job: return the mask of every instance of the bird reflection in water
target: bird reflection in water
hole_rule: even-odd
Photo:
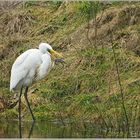
[[[35,123],[35,121],[33,121],[31,125],[31,127],[29,131],[28,138],[30,138],[32,134]],[[22,138],[22,128],[21,119],[19,122],[19,138]]]

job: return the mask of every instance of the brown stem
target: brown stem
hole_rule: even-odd
[[[114,57],[116,70],[117,74],[118,83],[120,88],[121,97],[122,101],[121,99],[122,103],[122,107],[124,112],[124,114],[126,121],[126,125],[128,132],[129,130],[129,119],[128,118],[126,109],[124,99],[125,101],[124,96],[123,90],[122,86],[120,76],[118,63],[117,58],[114,47],[118,45],[116,44],[114,44],[113,41],[112,37],[113,37],[111,33],[111,40],[113,53]]]

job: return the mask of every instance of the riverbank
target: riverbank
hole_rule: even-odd
[[[41,42],[49,42],[58,52],[62,52],[65,57],[66,64],[63,68],[61,65],[57,65],[45,79],[33,85],[30,89],[29,98],[35,115],[37,120],[50,120],[57,119],[63,122],[66,118],[83,121],[88,120],[91,122],[98,122],[107,127],[111,126],[118,129],[134,128],[139,126],[140,120],[140,106],[139,102],[140,96],[140,79],[139,77],[140,73],[139,68],[140,64],[139,51],[140,23],[139,16],[140,2],[134,2],[129,3],[121,2],[103,3],[95,2],[91,3],[87,2],[25,2],[13,8],[12,7],[0,13],[1,14],[0,21],[0,49],[0,71],[1,75],[0,94],[1,99],[0,106],[1,111],[0,116],[7,119],[12,118],[17,120],[18,114],[16,104],[9,109],[8,108],[12,94],[9,91],[9,87],[10,71],[12,64],[17,56],[29,48],[35,48]],[[24,118],[30,119],[30,115],[23,97],[22,102],[22,114]],[[96,15],[90,14],[95,6],[98,14]]]

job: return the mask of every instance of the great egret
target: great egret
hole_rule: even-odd
[[[28,100],[27,91],[28,93],[28,87],[34,83],[35,81],[43,79],[49,72],[52,66],[51,55],[57,56],[61,58],[62,58],[62,55],[52,49],[52,48],[49,44],[45,43],[41,43],[38,49],[30,49],[21,54],[15,61],[12,67],[11,72],[10,87],[10,91],[20,91],[19,100],[19,109],[18,107],[19,115],[19,120],[21,120],[21,99],[23,88],[25,88],[24,96],[26,101],[33,120],[35,120],[35,118],[31,109],[30,104]]]

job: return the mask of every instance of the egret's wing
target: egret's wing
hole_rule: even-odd
[[[20,81],[21,80],[28,74],[28,70],[24,68],[24,64],[25,66],[24,62],[25,62],[27,58],[30,53],[30,51],[26,51],[26,52],[19,56],[14,63],[12,67],[11,73],[10,86],[10,90],[14,89]]]
[[[22,82],[26,82],[25,81],[28,76],[28,80],[31,80],[31,82],[34,78],[35,73],[36,69],[41,63],[42,62],[41,58],[41,54],[39,50],[37,49],[31,49],[27,51],[22,54],[17,58],[12,67],[11,73],[10,90],[14,89],[19,83],[22,84],[26,84]]]
[[[26,61],[27,56],[31,53],[33,49],[29,49],[31,50],[27,50],[27,51],[23,53],[18,57],[17,58],[14,63],[13,66],[14,67],[18,67]]]
[[[10,86],[10,91],[15,88],[16,88],[16,87],[21,80],[23,80],[24,76],[25,78],[28,73],[28,70],[26,69],[17,68],[16,70],[15,68],[11,70],[13,70],[11,73]]]

